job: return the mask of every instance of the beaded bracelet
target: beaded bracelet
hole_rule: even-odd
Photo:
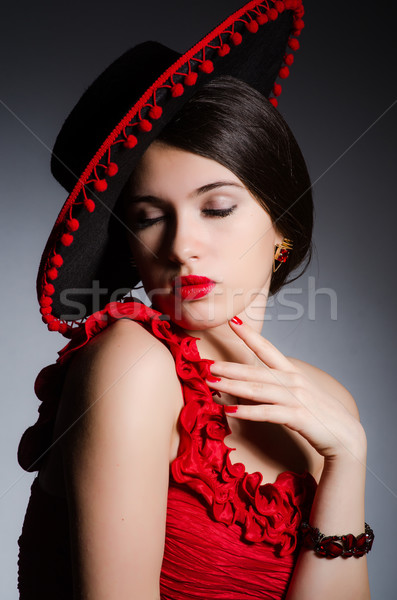
[[[367,553],[371,550],[374,538],[374,533],[369,525],[365,522],[365,532],[357,536],[350,534],[339,536],[326,536],[317,529],[308,524],[310,523],[304,522],[301,524],[302,544],[304,547],[312,549],[320,556],[330,558],[335,558],[339,556],[347,558],[353,556],[360,557]]]

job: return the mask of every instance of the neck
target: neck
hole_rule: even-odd
[[[197,347],[201,357],[213,360],[219,360],[237,362],[248,364],[253,364],[258,360],[254,354],[240,338],[236,335],[227,322],[225,322],[217,326],[201,330],[186,330],[187,334],[197,338]],[[266,303],[261,305],[254,300],[250,305],[237,315],[244,323],[260,334],[262,330],[266,307]]]

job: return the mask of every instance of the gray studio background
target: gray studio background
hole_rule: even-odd
[[[331,373],[349,389],[357,401],[369,441],[366,518],[376,532],[375,546],[368,559],[373,600],[395,599],[395,543],[397,532],[397,483],[395,461],[396,394],[395,389],[395,255],[394,238],[396,215],[396,133],[395,28],[396,10],[391,4],[355,1],[334,3],[306,0],[306,27],[290,78],[286,80],[279,107],[300,143],[313,179],[316,210],[315,241],[316,249],[310,270],[270,307],[263,333],[286,354],[301,358]],[[1,565],[2,599],[16,600],[17,542],[34,475],[23,472],[16,463],[16,450],[22,432],[36,420],[38,404],[32,388],[37,371],[56,359],[56,352],[66,344],[60,334],[48,333],[40,318],[35,293],[35,279],[40,256],[52,225],[66,196],[49,174],[49,152],[62,121],[85,88],[100,71],[129,46],[152,37],[182,52],[226,15],[228,10],[240,8],[240,0],[208,0],[132,2],[28,2],[24,0],[2,8],[0,29],[1,209],[1,425],[0,448]]]

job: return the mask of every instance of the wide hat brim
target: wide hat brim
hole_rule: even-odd
[[[55,143],[52,160],[52,173],[70,193],[56,221],[42,256],[37,281],[37,290],[42,317],[49,329],[69,336],[77,324],[115,298],[114,293],[131,287],[132,275],[126,236],[116,235],[111,231],[120,228],[120,220],[115,210],[117,201],[138,160],[167,124],[200,87],[212,79],[227,75],[242,80],[260,92],[275,105],[282,86],[275,80],[287,78],[293,59],[292,51],[299,49],[298,37],[304,25],[302,0],[271,0],[264,2],[253,0],[231,15],[183,55],[155,42],[146,42],[129,50],[106,69],[87,90],[65,122]]]

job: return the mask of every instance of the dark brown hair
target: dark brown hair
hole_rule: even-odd
[[[186,104],[177,115],[163,130],[157,139],[166,144],[216,161],[232,171],[244,184],[270,216],[273,222],[282,234],[293,241],[293,248],[288,259],[273,275],[270,287],[270,294],[275,294],[284,284],[296,280],[304,271],[310,262],[313,221],[313,207],[310,178],[300,149],[291,131],[281,115],[264,96],[245,83],[230,77],[220,77],[203,86]],[[287,279],[288,275],[304,262],[303,267],[294,277]]]

